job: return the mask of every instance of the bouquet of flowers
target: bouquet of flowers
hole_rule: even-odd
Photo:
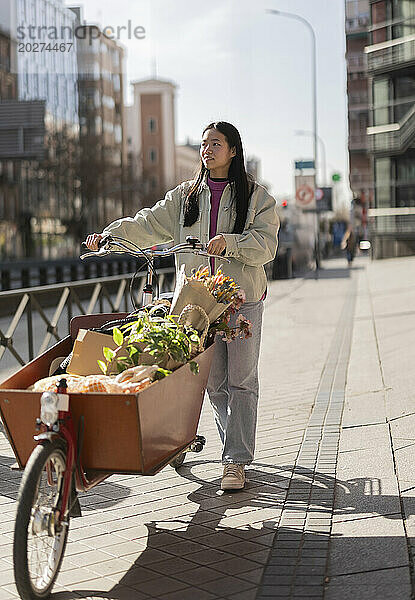
[[[215,275],[210,275],[208,267],[196,270],[193,270],[191,276],[188,280],[191,281],[198,281],[202,282],[216,300],[218,303],[229,304],[237,300],[240,289],[232,278],[223,274],[223,273],[220,267],[217,271]]]
[[[220,268],[214,275],[210,275],[207,267],[197,270],[193,270],[190,277],[185,276],[184,265],[177,277],[176,286],[169,314],[180,315],[184,308],[189,305],[193,305],[201,307],[206,313],[211,324],[217,320],[237,298],[240,291],[240,289],[231,277],[224,275]],[[204,321],[196,310],[189,315],[189,322],[196,330],[201,331],[204,325]]]
[[[177,315],[189,304],[201,306],[208,315],[211,326],[209,330],[211,336],[218,332],[228,342],[238,338],[248,338],[252,336],[252,323],[242,315],[238,315],[234,328],[229,326],[231,315],[236,313],[245,301],[245,294],[231,277],[224,274],[220,267],[215,274],[210,274],[207,267],[192,270],[190,278],[185,276],[183,268],[178,278],[170,312]],[[195,329],[200,330],[203,323],[195,310],[191,315],[191,324]]]

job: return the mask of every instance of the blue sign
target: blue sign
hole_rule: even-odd
[[[295,169],[297,170],[314,169],[315,165],[314,160],[302,160],[300,161],[295,161]]]

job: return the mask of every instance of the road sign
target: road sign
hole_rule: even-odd
[[[322,188],[318,188],[315,190],[315,194],[316,200],[317,202],[323,199],[324,195],[324,192]]]
[[[296,200],[296,205],[301,208],[307,210],[316,208],[315,195],[315,180],[314,175],[296,175],[295,178]]]
[[[301,206],[306,207],[312,203],[315,197],[314,195],[314,191],[312,187],[306,184],[299,186],[296,192],[296,197],[297,203]]]
[[[295,168],[296,170],[313,169],[315,168],[315,165],[314,160],[301,160],[299,161],[295,161]]]
[[[327,211],[332,211],[332,187],[324,187],[316,189],[316,208],[318,212]]]

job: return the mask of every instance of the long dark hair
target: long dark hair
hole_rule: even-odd
[[[250,196],[253,190],[254,182],[250,180],[246,172],[242,142],[239,132],[231,123],[221,121],[211,123],[204,129],[203,134],[210,129],[216,129],[224,135],[230,148],[235,148],[236,154],[232,159],[229,169],[228,177],[236,203],[236,219],[233,233],[241,233],[244,229]],[[202,183],[208,170],[201,159],[199,170],[184,202],[184,226],[191,226],[197,221],[199,214],[199,201],[198,197],[201,191]]]

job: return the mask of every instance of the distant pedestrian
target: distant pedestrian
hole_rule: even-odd
[[[346,255],[349,268],[352,263],[355,256],[356,248],[356,236],[351,225],[349,225],[343,237],[341,244],[341,248],[346,251]]]

